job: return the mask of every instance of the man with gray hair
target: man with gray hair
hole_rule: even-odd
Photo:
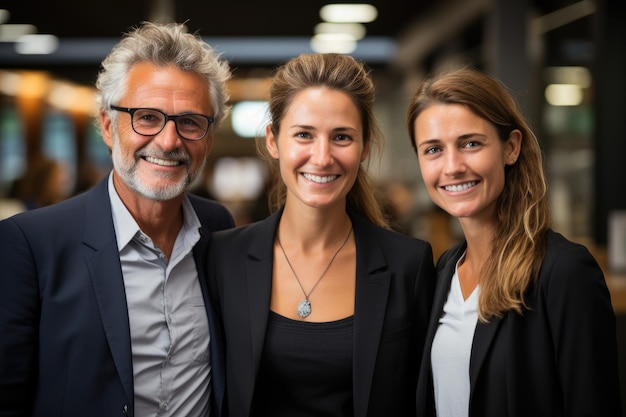
[[[231,74],[228,64],[198,36],[186,33],[183,25],[144,23],[126,34],[105,59],[96,83],[100,105],[98,118],[104,142],[110,149],[114,170],[90,191],[58,204],[16,215],[0,223],[0,415],[85,417],[154,416],[214,417],[222,415],[225,384],[221,325],[211,304],[206,283],[206,254],[210,232],[235,226],[231,215],[223,205],[185,192],[202,171],[210,151],[216,125],[224,120],[229,110],[226,83]]]

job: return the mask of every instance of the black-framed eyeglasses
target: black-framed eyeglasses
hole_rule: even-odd
[[[136,133],[143,136],[153,136],[158,134],[162,131],[169,120],[174,121],[177,133],[181,138],[191,141],[197,141],[203,139],[206,135],[211,125],[216,119],[207,115],[191,113],[174,115],[168,115],[158,109],[148,108],[129,108],[110,105],[110,109],[123,112],[129,113],[131,117],[131,126]]]

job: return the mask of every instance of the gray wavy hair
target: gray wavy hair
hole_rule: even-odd
[[[150,62],[160,66],[171,64],[182,70],[196,73],[204,77],[208,82],[211,103],[215,112],[214,117],[217,124],[226,118],[230,110],[228,102],[229,98],[226,87],[226,83],[231,77],[230,67],[211,46],[204,42],[199,35],[187,33],[183,24],[174,23],[160,24],[149,22],[145,22],[124,35],[121,41],[117,44],[103,61],[95,84],[98,91],[97,99],[101,109],[107,109],[118,102],[125,93],[127,76],[131,68],[136,64],[142,62]]]

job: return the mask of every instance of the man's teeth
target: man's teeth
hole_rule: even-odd
[[[333,181],[338,177],[337,175],[325,176],[318,176],[310,174],[304,173],[303,176],[307,179],[314,182],[319,183],[327,183]]]
[[[443,187],[446,191],[455,192],[463,191],[476,185],[476,181],[473,181],[468,183],[457,185],[453,185]]]
[[[164,166],[175,166],[179,165],[179,161],[167,160],[161,159],[154,157],[150,156],[146,156],[145,159],[148,162]]]

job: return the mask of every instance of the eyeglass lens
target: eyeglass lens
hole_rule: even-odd
[[[166,115],[154,109],[137,109],[132,116],[133,127],[137,133],[144,135],[156,135],[163,129],[166,122]],[[210,123],[204,116],[193,114],[170,116],[169,118],[174,120],[179,135],[186,139],[193,140],[201,139],[207,133]]]

